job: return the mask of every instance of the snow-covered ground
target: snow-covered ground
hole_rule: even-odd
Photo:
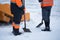
[[[30,21],[27,22],[27,29],[28,27],[31,31],[31,33],[28,33],[24,32],[22,28],[24,27],[24,23],[22,21],[20,25],[21,26],[20,31],[20,32],[24,33],[21,35],[15,36],[11,33],[12,31],[12,26],[10,25],[4,26],[0,26],[0,40],[60,40],[60,34],[59,36],[60,32],[60,3],[59,5],[60,0],[54,0],[54,6],[52,7],[51,16],[51,21],[50,26],[52,31],[50,32],[43,32],[40,30],[44,28],[44,23],[40,28],[36,28],[36,27],[41,21],[41,8],[39,2],[36,0],[25,0],[26,2],[25,1],[26,5],[26,9],[27,8],[26,12],[30,12]],[[6,1],[0,0],[0,3],[7,3],[5,2],[10,3],[10,0],[4,0]]]

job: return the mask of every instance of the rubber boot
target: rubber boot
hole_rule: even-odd
[[[46,27],[46,28],[41,31],[51,31],[49,27]]]
[[[16,32],[15,31],[15,28],[13,26],[13,30],[12,33]]]
[[[19,32],[19,29],[16,29],[16,31],[15,35],[19,35],[23,33]]]
[[[18,35],[22,34],[23,33],[19,32],[19,29],[15,29],[13,26],[13,32],[12,32],[15,36]]]
[[[50,23],[45,21],[45,29],[41,30],[44,31],[50,31],[50,26],[49,25]]]

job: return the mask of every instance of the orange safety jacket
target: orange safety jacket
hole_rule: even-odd
[[[15,4],[19,7],[23,5],[23,1],[21,0],[11,0],[12,3],[17,3]],[[24,2],[25,2],[25,1],[24,0]]]
[[[52,6],[53,6],[53,0],[43,0],[41,3],[41,7]]]

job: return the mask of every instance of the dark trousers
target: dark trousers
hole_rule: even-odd
[[[24,10],[18,7],[15,3],[11,3],[11,13],[14,15],[13,22],[15,22],[15,24],[20,24],[21,19],[23,14],[24,14]]]
[[[42,7],[42,19],[44,20],[46,28],[47,27],[49,27],[50,23],[50,15],[52,6],[47,6],[49,7]]]

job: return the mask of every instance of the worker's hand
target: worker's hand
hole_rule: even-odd
[[[44,0],[39,0],[37,1],[42,2]]]

